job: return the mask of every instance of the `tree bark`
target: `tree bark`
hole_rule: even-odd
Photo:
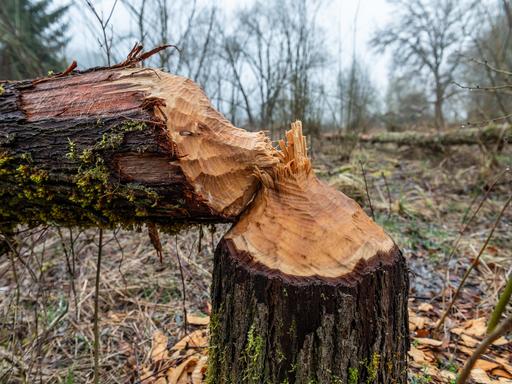
[[[409,346],[407,310],[408,277],[404,259],[397,247],[355,203],[316,180],[307,162],[298,158],[301,145],[296,141],[288,146],[293,158],[291,168],[273,179],[273,183],[263,187],[249,209],[220,242],[215,253],[212,293],[211,335],[208,378],[208,383],[407,383],[406,357]]]
[[[399,132],[384,132],[373,134],[365,134],[354,137],[359,141],[363,143],[380,144],[385,144],[389,143],[394,144],[431,148],[437,146],[468,145],[482,145],[486,146],[498,143],[501,141],[509,143],[512,137],[512,126],[508,125],[497,125],[491,124],[482,128],[468,128],[456,130],[446,131],[439,133],[426,133],[413,131]],[[330,141],[355,139],[344,135],[335,134],[324,136]]]
[[[147,69],[119,68],[94,70],[65,77],[19,82],[5,82],[1,84],[0,105],[0,194],[3,204],[0,210],[0,226],[10,226],[20,223],[34,224],[48,222],[70,225],[130,225],[148,221],[165,224],[233,221],[252,197],[259,183],[252,172],[254,167],[264,168],[274,161],[268,151],[271,146],[262,134],[250,133],[235,128],[214,110],[201,90],[189,80]],[[174,132],[168,132],[171,124]]]

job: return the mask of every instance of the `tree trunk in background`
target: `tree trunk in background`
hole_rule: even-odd
[[[438,146],[465,145],[481,145],[485,146],[494,145],[501,142],[510,143],[512,136],[512,126],[508,125],[497,125],[491,124],[482,128],[468,128],[453,130],[447,130],[440,133],[434,133],[414,131],[396,132],[383,132],[371,134],[364,134],[357,136],[340,135],[340,134],[325,135],[326,139],[330,141],[335,141],[339,140],[343,141],[354,140],[364,143],[372,143],[406,145],[418,147],[432,148]]]
[[[250,208],[220,242],[215,253],[212,294],[211,338],[209,352],[208,383],[403,383],[407,382],[407,352],[409,345],[407,310],[408,274],[404,259],[397,247],[354,202],[319,182],[308,168],[310,163],[300,159],[300,144],[294,135],[292,144],[288,145],[293,159],[291,167],[260,191]]]

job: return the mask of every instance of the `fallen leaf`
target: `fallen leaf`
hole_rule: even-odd
[[[493,369],[491,373],[494,377],[495,376],[507,379],[512,379],[512,374],[501,368],[495,368],[497,369]]]
[[[479,368],[478,368],[471,370],[470,376],[472,380],[479,384],[492,384],[492,381],[484,370]]]
[[[423,303],[418,306],[418,310],[424,312],[432,312],[434,308],[434,306],[432,304],[428,303]]]
[[[199,360],[195,367],[191,377],[192,381],[192,384],[203,384],[203,379],[206,373],[207,365],[207,356],[202,356]]]
[[[499,357],[495,357],[494,360],[500,364],[508,373],[512,375],[512,365],[510,365],[510,362],[503,358]]]
[[[476,347],[479,343],[479,340],[476,339],[463,333],[460,337],[461,337],[461,342],[468,347],[472,348]]]
[[[422,345],[426,345],[436,347],[440,347],[443,343],[443,342],[438,340],[427,338],[415,338],[415,339],[418,343]]]
[[[173,346],[171,350],[175,351],[176,350],[182,350],[186,349],[190,346],[197,348],[206,348],[208,345],[208,333],[205,329],[200,329],[193,332],[186,336]]]
[[[474,367],[475,369],[479,368],[482,369],[487,372],[491,371],[494,369],[499,367],[500,365],[497,363],[491,361],[480,359],[478,359],[475,364]]]
[[[408,353],[411,358],[416,362],[421,364],[422,363],[426,363],[427,361],[425,353],[421,350],[413,346],[412,345]]]
[[[151,359],[154,364],[159,361],[168,359],[168,354],[167,347],[168,339],[163,333],[159,331],[155,331],[153,335],[152,347],[151,352]]]
[[[167,376],[167,380],[169,384],[176,384],[180,383],[183,374],[187,375],[188,370],[193,368],[199,360],[197,356],[190,356],[180,364],[177,367],[169,369]],[[186,381],[186,376],[185,379]]]
[[[210,317],[208,316],[191,314],[187,314],[187,323],[193,325],[199,325],[197,326],[204,325],[208,325],[210,320]]]
[[[509,342],[506,338],[502,336],[493,342],[492,345],[498,346],[502,346],[507,345],[510,341]]]
[[[439,372],[439,376],[443,379],[444,382],[449,382],[456,379],[456,374],[453,372],[446,370],[442,370]]]

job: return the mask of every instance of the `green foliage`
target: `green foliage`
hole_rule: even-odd
[[[359,379],[359,372],[358,368],[354,367],[350,367],[349,370],[348,380],[348,384],[357,384]]]
[[[67,26],[62,20],[70,6],[53,6],[53,0],[2,0],[0,15],[0,79],[19,79],[47,74],[49,70],[57,70],[64,66],[61,53],[68,40],[66,36]]]
[[[244,382],[252,382],[256,383],[260,382],[260,379],[262,372],[260,368],[261,358],[263,357],[264,341],[261,335],[256,335],[254,325],[252,325],[249,330],[247,336],[247,343],[243,353],[243,358],[245,362],[246,366],[246,370],[244,373]]]

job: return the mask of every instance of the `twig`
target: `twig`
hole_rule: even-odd
[[[95,290],[94,307],[94,382],[95,384],[99,384],[99,348],[100,344],[99,331],[99,323],[98,325],[99,317],[99,296],[100,274],[103,240],[103,230],[101,227],[99,230],[99,237],[98,252],[96,270]]]
[[[103,39],[103,46],[105,50],[107,61],[107,65],[110,66],[111,64],[111,56],[112,38],[109,45],[109,43],[106,31],[109,23],[114,11],[117,4],[118,0],[115,1],[110,11],[110,13],[106,21],[104,21],[103,16],[100,16],[93,5],[90,0],[85,0],[86,3],[99,23],[101,27]],[[100,46],[102,45],[100,42]]]
[[[467,229],[472,222],[474,220],[493,189],[498,182],[509,170],[511,169],[507,168],[498,175],[494,181],[486,191],[483,197],[480,201],[475,211],[473,212],[468,221],[466,221],[467,216],[471,210],[471,209],[478,198],[478,195],[473,199],[463,218],[461,222],[461,228],[456,239],[453,244],[449,254],[447,258],[446,267],[446,271],[445,273],[446,277],[445,281],[443,285],[443,306],[444,304],[444,292],[450,280],[450,262],[458,247],[459,243]],[[439,329],[437,326],[435,330]]]
[[[476,362],[479,358],[485,351],[491,343],[492,343],[496,340],[511,330],[512,330],[512,315],[504,321],[504,322],[482,341],[482,342],[473,353],[469,359],[466,363],[457,379],[457,384],[464,384],[468,378],[473,367]]]
[[[373,207],[369,192],[366,176],[366,174],[363,163],[364,162],[360,161],[360,164],[364,181],[366,192],[367,197],[369,204],[371,212],[372,217],[375,221],[375,216]]]
[[[443,314],[441,318],[435,327],[435,331],[438,331],[441,326],[444,322],[448,314],[453,306],[471,271],[474,269],[492,237],[496,228],[501,220],[502,216],[512,200],[512,194],[510,196],[503,206],[498,216],[495,221],[493,226],[487,238],[481,248],[477,256],[473,261],[465,273],[448,307]]]
[[[509,301],[512,296],[512,273],[508,276],[508,281],[504,290],[500,297],[496,306],[491,315],[488,325],[487,332],[489,333],[493,331],[498,323]]]
[[[392,211],[392,199],[390,189],[388,184],[387,179],[384,172],[382,170],[381,175],[385,184],[387,194],[389,207],[388,216],[389,217]]]
[[[176,234],[175,239],[176,251],[176,255],[180,272],[180,276],[182,285],[182,305],[184,321],[184,326],[185,334],[188,334],[187,312],[186,309],[186,292],[184,276],[181,260],[179,253],[178,242],[178,238]]]

